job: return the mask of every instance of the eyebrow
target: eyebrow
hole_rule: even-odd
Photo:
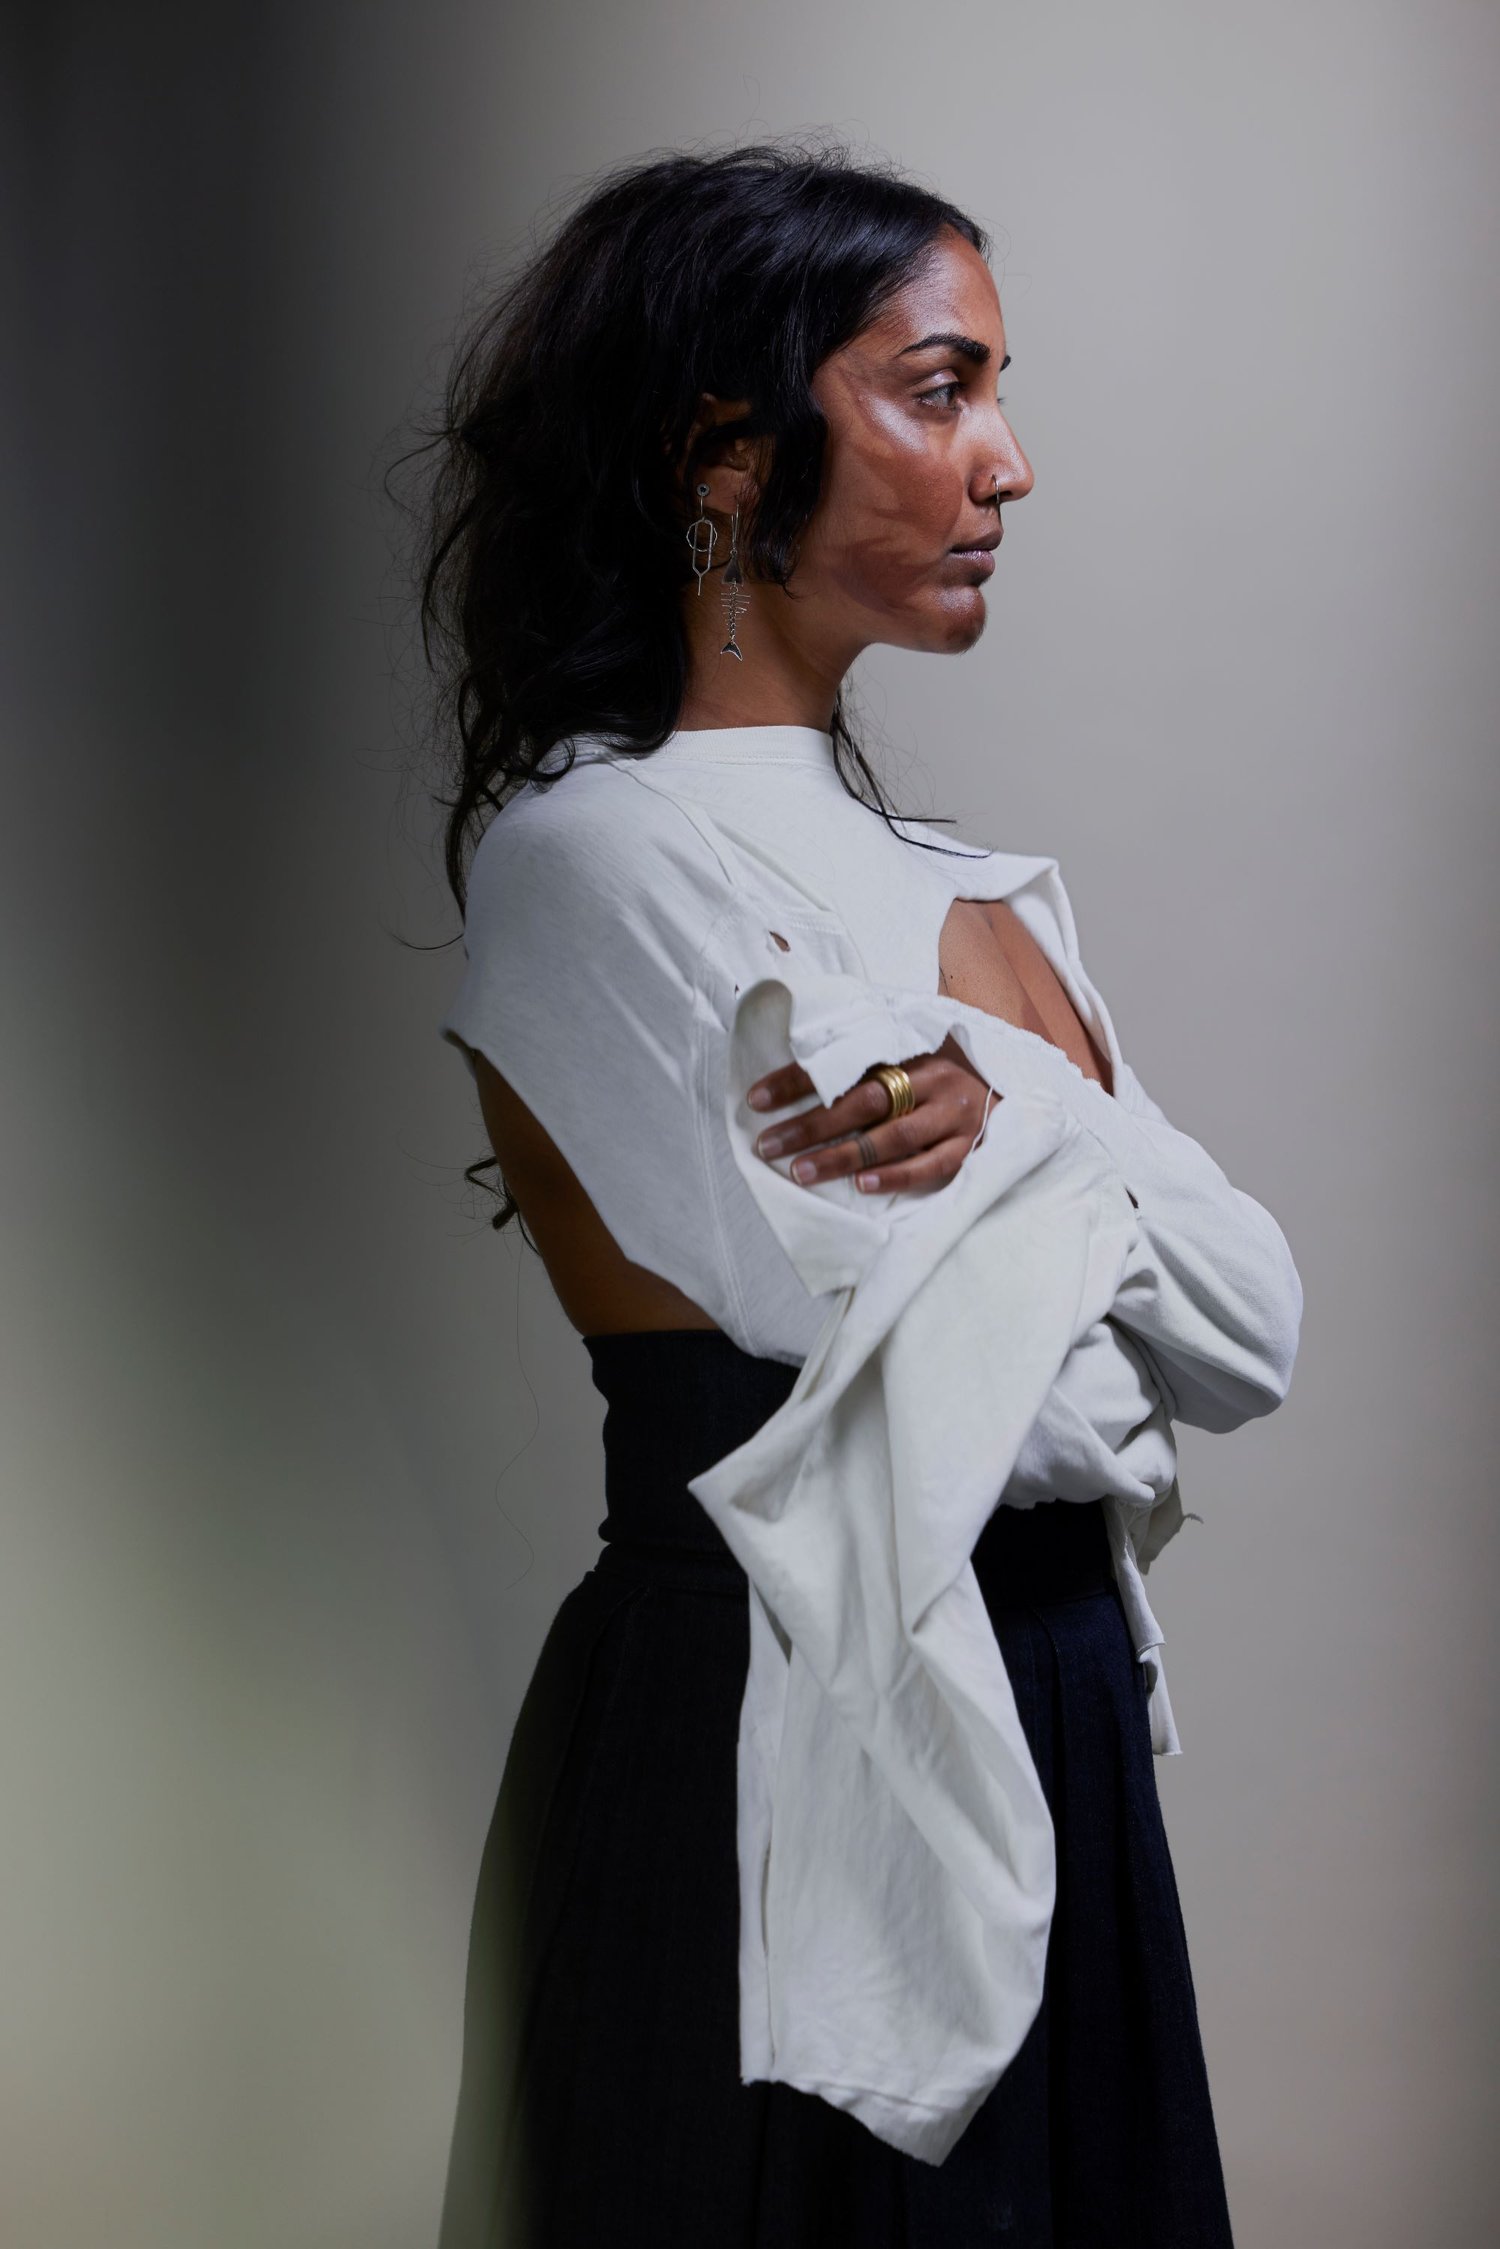
[[[990,347],[978,340],[953,332],[936,332],[902,349],[896,356],[905,356],[938,347],[949,349],[966,357],[977,365],[984,365],[991,357]],[[1011,356],[1008,352],[998,371],[1002,371],[1011,364]]]

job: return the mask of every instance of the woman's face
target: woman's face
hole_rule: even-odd
[[[861,647],[877,642],[930,652],[959,652],[972,646],[985,628],[985,590],[1001,528],[995,485],[1002,501],[1024,497],[1033,485],[1033,473],[997,401],[997,378],[1008,357],[997,291],[986,261],[961,237],[945,229],[920,274],[887,303],[871,324],[819,367],[811,386],[829,425],[821,497],[803,536],[790,585],[795,637],[816,639],[818,654],[846,664]]]

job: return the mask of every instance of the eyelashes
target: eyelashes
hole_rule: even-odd
[[[931,400],[947,398],[948,402],[941,410],[945,412],[956,410],[957,396],[963,388],[961,382],[955,380],[926,391],[916,394],[919,405]],[[997,404],[1003,407],[1006,402],[1005,394],[997,394]]]

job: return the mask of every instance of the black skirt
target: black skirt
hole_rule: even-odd
[[[898,2152],[814,2094],[739,2078],[736,1738],[749,1649],[748,1580],[686,1481],[748,1438],[787,1397],[797,1369],[745,1354],[717,1329],[585,1338],[605,1412],[605,1549],[555,1615],[519,1712],[481,1865],[470,1947],[461,2082],[438,2249],[1137,2249],[1221,2249],[1232,2240],[1180,1905],[1158,1800],[1142,1670],[1130,1645],[1099,1502],[996,1509],[972,1556],[1057,1833],[1057,1888],[1042,2006],[1018,2054],[945,2161],[935,2167]]]

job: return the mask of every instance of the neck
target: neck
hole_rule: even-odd
[[[688,679],[677,724],[682,731],[772,725],[798,725],[831,732],[835,702],[853,656],[842,662],[803,649],[777,628],[785,624],[773,607],[782,593],[774,586],[754,586],[755,603],[738,622],[736,637],[743,650],[743,660],[720,654],[726,631],[714,577],[709,578],[701,598],[690,592],[685,598],[683,619],[688,658]]]

